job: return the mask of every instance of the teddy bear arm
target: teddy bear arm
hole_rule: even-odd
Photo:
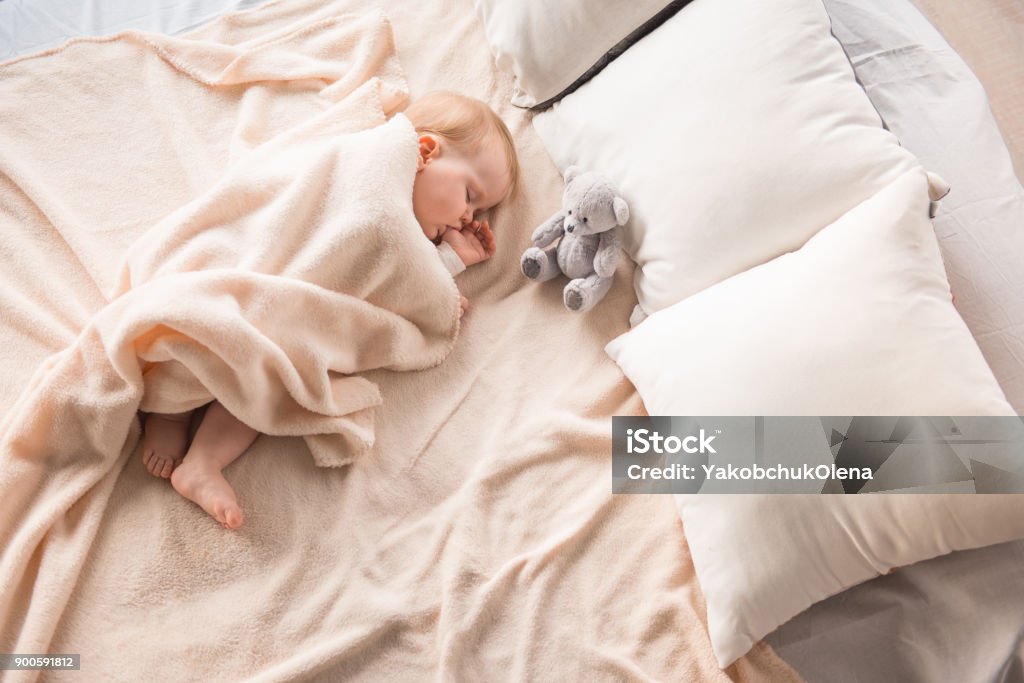
[[[594,259],[594,270],[598,276],[604,278],[611,277],[615,273],[619,258],[620,241],[618,231],[613,229],[602,234],[599,243],[598,249]]]
[[[560,211],[539,226],[533,233],[531,239],[536,247],[543,248],[547,247],[564,233],[564,213]]]

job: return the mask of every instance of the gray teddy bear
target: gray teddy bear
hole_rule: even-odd
[[[527,249],[521,257],[521,271],[528,278],[542,283],[564,273],[570,279],[563,292],[564,305],[571,311],[584,313],[603,299],[610,288],[619,257],[620,239],[618,227],[624,225],[629,219],[629,206],[606,177],[593,172],[583,172],[579,167],[571,166],[565,172],[565,186],[561,210],[538,227],[531,236],[534,246]],[[557,248],[548,248],[560,238]]]

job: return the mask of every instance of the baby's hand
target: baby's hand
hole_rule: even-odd
[[[468,300],[465,296],[460,293],[459,297],[460,301],[459,300],[460,306],[460,317],[462,317],[469,308],[469,304]]]
[[[449,229],[442,236],[442,241],[447,242],[467,267],[474,265],[488,259],[496,253],[496,244],[494,236],[487,220],[479,221],[474,220],[457,230]]]

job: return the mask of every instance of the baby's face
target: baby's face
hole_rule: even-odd
[[[422,134],[420,138],[420,159],[413,190],[413,206],[415,216],[427,238],[436,243],[447,229],[459,229],[463,225],[472,221],[475,216],[495,206],[506,194],[510,181],[503,145],[495,136],[484,140],[474,154],[463,153],[446,140],[431,134]]]

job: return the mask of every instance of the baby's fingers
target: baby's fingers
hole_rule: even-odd
[[[487,220],[484,220],[478,233],[478,235],[484,248],[489,255],[496,253],[496,240]]]

